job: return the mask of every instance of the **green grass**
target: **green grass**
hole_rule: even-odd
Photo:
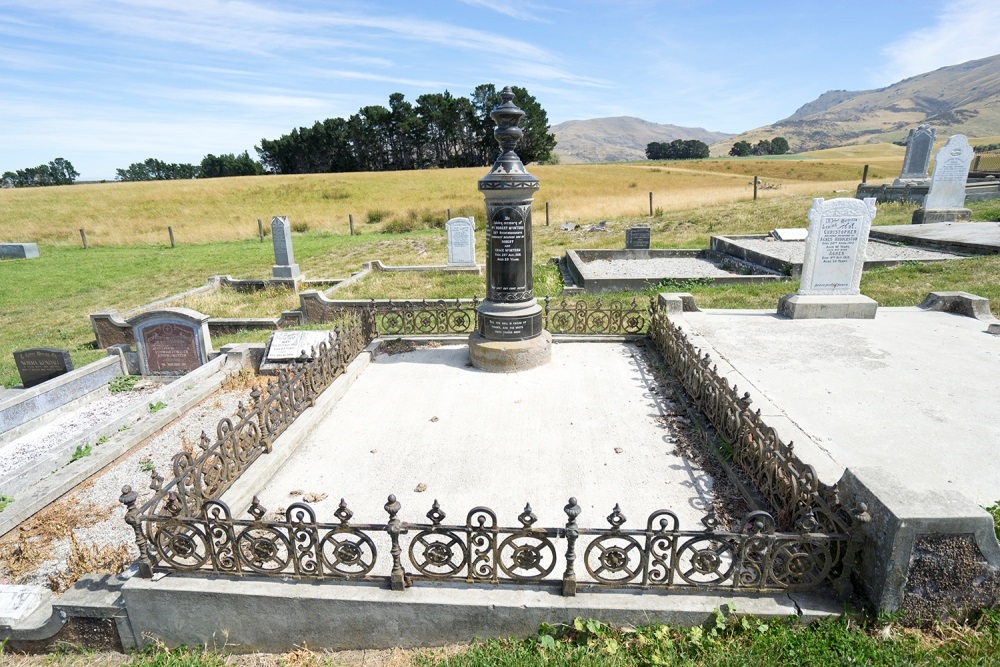
[[[14,502],[14,498],[9,496],[4,495],[0,495],[0,512],[2,512],[10,503]],[[2,655],[2,651],[0,651],[0,655]]]

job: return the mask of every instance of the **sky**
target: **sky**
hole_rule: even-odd
[[[365,105],[387,105],[390,93],[401,92],[412,102],[421,94],[447,91],[466,96],[480,83],[523,86],[543,105],[551,122],[626,115],[650,121],[736,133],[778,121],[829,89],[874,89],[934,69],[1000,53],[1000,0],[871,0],[867,3],[800,0],[564,0],[99,0],[0,0],[0,172],[39,165],[61,156],[71,162],[84,180],[113,179],[116,169],[153,157],[169,162],[199,163],[205,154],[255,152],[253,146],[324,118],[349,116]]]

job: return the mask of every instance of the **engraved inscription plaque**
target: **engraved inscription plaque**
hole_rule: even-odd
[[[150,371],[154,373],[163,372],[169,373],[190,371],[198,367],[200,363],[195,331],[193,327],[175,323],[162,323],[147,326],[143,331],[147,363]]]
[[[495,302],[509,302],[526,301],[533,298],[533,283],[531,270],[530,221],[530,206],[502,206],[492,212],[491,223],[487,229],[487,267],[488,299]]]
[[[651,229],[648,227],[633,227],[626,230],[626,249],[649,249],[651,240]]]
[[[29,388],[73,370],[73,365],[68,351],[48,348],[34,348],[14,352],[13,357],[24,388]]]

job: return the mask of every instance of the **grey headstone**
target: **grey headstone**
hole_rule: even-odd
[[[69,351],[49,348],[32,348],[27,350],[15,351],[13,355],[24,388],[29,388],[64,374],[74,369]]]
[[[321,343],[329,343],[334,332],[328,331],[283,331],[274,333],[270,338],[265,355],[265,361],[270,362],[295,360],[312,358],[313,349],[318,349]]]
[[[467,218],[453,218],[446,223],[448,258],[448,266],[475,266],[475,225],[473,217]]]
[[[272,237],[275,259],[275,263],[271,270],[273,278],[286,280],[290,279],[295,280],[300,276],[299,267],[294,260],[290,225],[286,216],[273,216],[271,224]]]
[[[634,227],[626,229],[625,242],[625,249],[649,249],[651,240],[651,229],[647,226],[641,227]]]
[[[936,129],[926,124],[920,124],[916,130],[911,129],[908,137],[902,170],[897,181],[914,180],[926,180],[931,152],[936,136]]]
[[[27,259],[39,257],[39,251],[36,243],[0,243],[0,259]]]
[[[974,152],[964,135],[958,134],[950,137],[947,143],[935,154],[935,164],[928,194],[925,199],[923,208],[927,210],[946,209],[960,209],[964,207],[969,168],[974,155]]]
[[[860,295],[860,281],[870,226],[876,214],[875,198],[867,198],[863,201],[852,198],[840,198],[828,200],[816,197],[809,212],[809,227],[806,242],[800,289],[798,295]]]
[[[183,375],[207,363],[211,348],[211,340],[208,327],[208,316],[186,308],[167,308],[161,310],[146,312],[129,319],[138,350],[140,367],[142,375],[165,376]]]

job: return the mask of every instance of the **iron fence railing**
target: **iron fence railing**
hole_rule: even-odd
[[[574,497],[564,508],[568,522],[559,527],[540,527],[529,504],[517,518],[518,526],[500,526],[495,512],[487,507],[472,508],[463,524],[445,524],[446,514],[436,502],[426,515],[430,523],[408,523],[400,520],[401,504],[391,495],[385,505],[388,521],[380,524],[351,523],[353,513],[342,500],[333,523],[317,522],[313,507],[300,502],[287,507],[284,520],[264,521],[266,511],[255,498],[248,519],[234,519],[227,504],[217,500],[205,501],[198,516],[184,516],[179,503],[168,502],[158,514],[137,514],[134,498],[125,498],[127,521],[135,527],[141,550],[141,572],[168,571],[222,575],[381,582],[398,591],[419,581],[446,581],[470,584],[529,584],[557,586],[565,596],[575,595],[579,584],[604,588],[758,592],[784,592],[811,589],[848,576],[841,564],[849,545],[849,535],[817,532],[818,524],[806,515],[794,532],[779,532],[770,513],[750,512],[737,531],[719,530],[713,516],[705,517],[703,530],[681,530],[677,515],[667,509],[651,513],[642,528],[625,528],[626,518],[617,505],[607,518],[608,528],[581,528],[576,521],[582,510]]]

